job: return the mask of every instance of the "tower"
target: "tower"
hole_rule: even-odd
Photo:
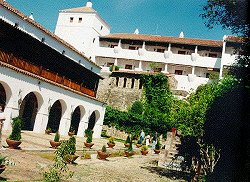
[[[88,1],[84,7],[73,8],[71,9],[60,10],[57,23],[56,25],[55,34],[72,45],[81,52],[82,52],[88,57],[95,61],[95,56],[93,50],[99,46],[99,36],[104,36],[110,33],[110,26],[106,22],[92,7],[92,2]]]

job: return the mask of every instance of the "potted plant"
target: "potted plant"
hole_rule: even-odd
[[[156,145],[155,144],[155,149],[154,150],[155,154],[159,154],[160,152],[161,145],[159,140],[158,138]]]
[[[126,157],[130,157],[135,154],[134,153],[134,152],[132,144],[132,140],[131,139],[129,144],[128,149],[125,150],[125,155]]]
[[[137,142],[136,147],[139,148],[142,146],[142,141],[139,139]]]
[[[45,130],[45,134],[46,134],[50,135],[52,133],[52,129],[50,128],[49,128]]]
[[[109,139],[107,144],[109,148],[113,148],[115,145],[114,137],[111,136]]]
[[[143,155],[147,155],[148,153],[148,147],[146,145],[142,145],[140,149],[141,149],[142,156]]]
[[[95,144],[92,143],[92,139],[93,131],[89,129],[86,129],[85,132],[85,136],[87,137],[86,142],[84,142],[85,147],[90,148]]]
[[[129,138],[131,137],[128,135],[124,144],[126,148],[128,148],[130,144],[130,141],[133,141]]]
[[[18,147],[21,143],[21,133],[22,123],[22,119],[19,117],[18,117],[11,119],[14,121],[11,123],[12,127],[12,131],[8,138],[6,140],[7,145],[8,143],[9,148],[13,149],[17,149]]]
[[[6,157],[5,157],[0,154],[0,175],[6,168],[5,163]]]
[[[68,133],[68,137],[69,135],[70,137],[74,135],[75,135],[75,131],[73,127],[70,127],[70,129]]]
[[[50,140],[50,145],[51,143],[52,148],[56,149],[59,145],[60,147],[61,142],[60,141],[60,135],[58,131],[55,133],[54,140]]]
[[[76,140],[74,136],[73,136],[69,138],[70,139],[66,141],[66,153],[65,158],[68,163],[72,164],[79,156],[75,154],[76,150]]]
[[[97,151],[98,157],[100,160],[106,160],[106,159],[109,155],[107,152],[106,146],[104,144],[101,151]]]
[[[83,154],[81,158],[86,159],[91,159],[91,157],[90,153],[83,149]]]

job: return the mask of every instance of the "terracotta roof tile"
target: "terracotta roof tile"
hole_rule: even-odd
[[[70,9],[61,10],[61,12],[68,12],[83,13],[96,13],[96,12],[93,8],[89,7],[79,7]]]
[[[152,42],[175,43],[183,44],[196,45],[205,46],[218,47],[222,47],[223,45],[223,41],[215,40],[196,39],[194,38],[180,38],[176,37],[160,36],[153,35],[135,34],[110,34],[106,36],[101,37],[103,38],[118,39],[137,40]]]
[[[249,40],[250,39],[245,37],[231,36],[227,36],[225,40],[225,41],[230,42],[234,42],[241,43],[247,41],[245,40]]]
[[[88,58],[82,53],[79,51],[74,47],[70,44],[65,41],[54,34],[52,33],[41,25],[35,21],[31,19],[27,16],[6,2],[4,2],[0,0],[0,5],[1,5],[5,8],[22,18],[25,22],[26,21],[31,24],[35,27],[41,30],[53,38],[57,41],[61,43],[78,54],[83,57],[88,61],[93,64],[99,68],[102,68]]]

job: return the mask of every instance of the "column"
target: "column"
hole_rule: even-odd
[[[192,69],[192,75],[194,75],[195,71],[195,66],[193,66]]]
[[[171,43],[169,43],[168,50],[169,51],[171,51]]]
[[[226,48],[226,41],[225,40],[223,41],[222,57],[221,57],[220,73],[219,73],[219,78],[221,79],[222,78],[222,74],[223,74],[223,58],[225,53],[225,48]],[[224,39],[224,38],[223,38]]]
[[[198,54],[198,46],[196,46],[195,49],[195,53]]]
[[[115,58],[115,62],[114,65],[117,66],[118,62],[118,60],[119,59]]]

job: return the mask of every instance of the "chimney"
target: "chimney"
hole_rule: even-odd
[[[184,38],[184,33],[182,31],[179,35],[179,38]]]
[[[30,19],[34,20],[33,14],[32,11],[29,17]]]
[[[89,1],[86,3],[86,7],[88,7],[92,8],[92,3],[93,2]]]
[[[137,28],[134,32],[134,34],[139,34],[139,30]]]

